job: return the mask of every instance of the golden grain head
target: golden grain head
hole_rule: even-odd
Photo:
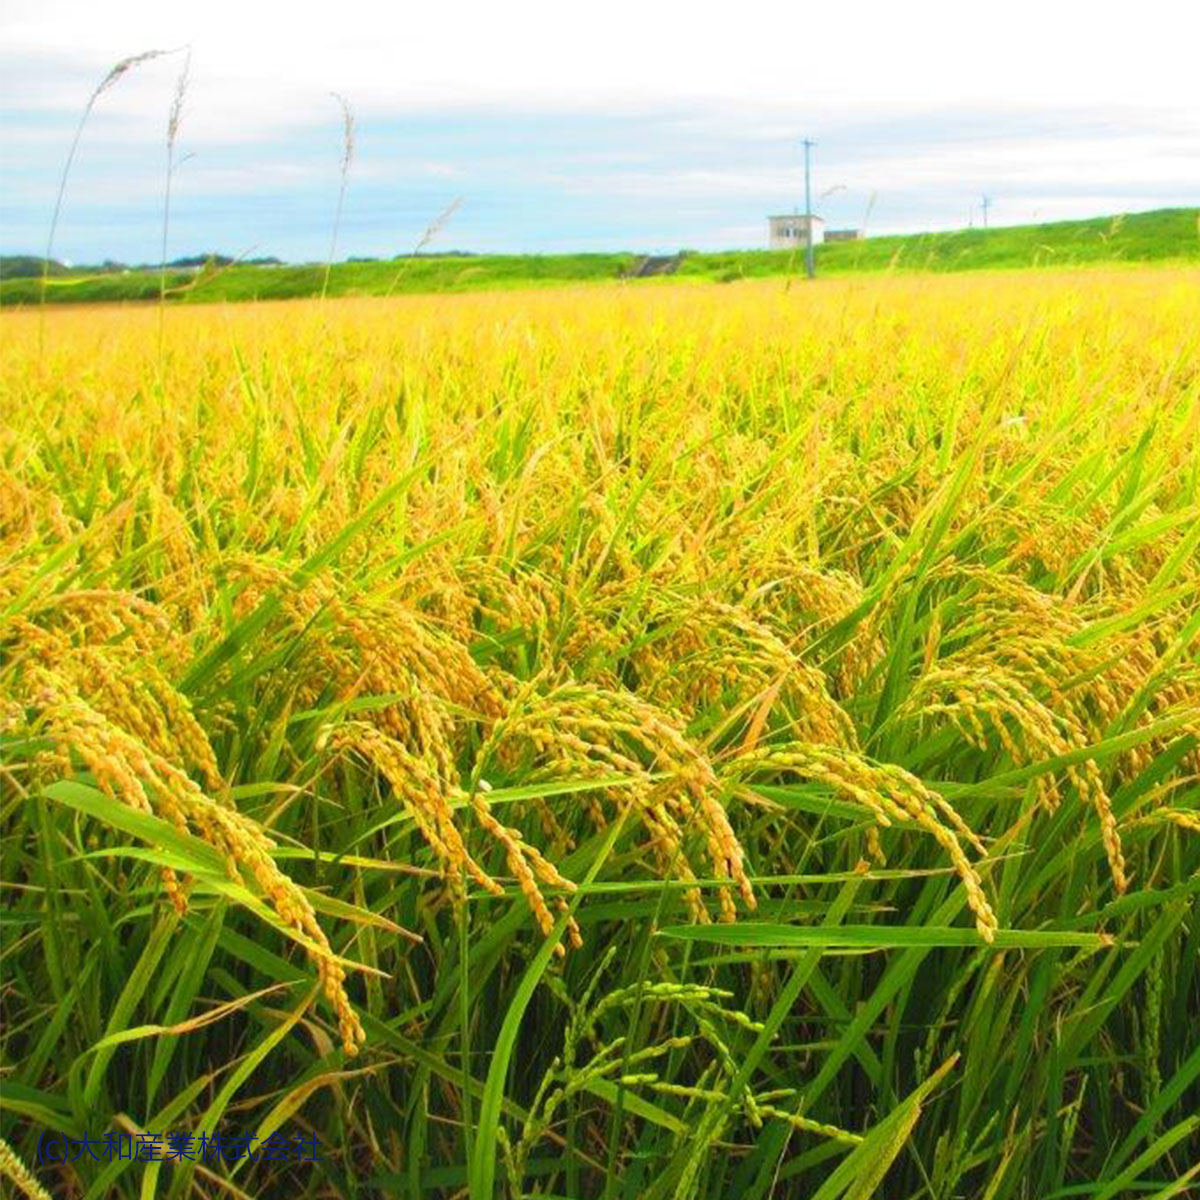
[[[1162,866],[1151,850],[1199,828],[1190,797],[1200,765],[1200,667],[1196,663],[1195,362],[1166,368],[1143,348],[1200,319],[1194,296],[1165,300],[1132,274],[1111,282],[1122,322],[1064,282],[878,282],[879,294],[830,283],[796,321],[795,295],[753,285],[735,307],[704,287],[563,298],[554,292],[405,301],[405,321],[390,304],[190,312],[170,326],[171,372],[159,380],[143,313],[58,314],[54,356],[43,361],[30,314],[3,315],[0,409],[0,733],[31,750],[15,770],[23,788],[68,775],[214,849],[230,874],[264,900],[309,955],[349,1054],[364,1040],[342,959],[317,918],[306,864],[280,850],[344,834],[358,862],[381,864],[403,844],[434,920],[443,907],[520,898],[538,934],[581,945],[576,856],[621,823],[613,854],[629,881],[675,880],[694,921],[737,920],[805,855],[827,871],[952,870],[982,939],[994,940],[1002,908],[996,845],[1021,853],[1047,828],[1073,830],[1098,885],[1120,892]],[[177,913],[203,883],[165,865],[161,885]],[[1080,412],[1066,402],[1084,376],[1122,401]],[[750,1112],[833,1138],[842,1134],[765,1101]],[[1140,472],[1126,495],[1104,472],[1137,454]],[[321,862],[320,888],[361,877]],[[1026,345],[1027,322],[1047,310],[1043,345]],[[353,115],[344,107],[344,168],[354,153]],[[1105,370],[1077,361],[1080,343],[1098,346]]]

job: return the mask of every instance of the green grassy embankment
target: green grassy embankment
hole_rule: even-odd
[[[1176,208],[1087,220],[925,234],[883,236],[817,247],[817,268],[821,274],[894,270],[949,271],[1172,261],[1200,261],[1200,208]],[[371,296],[404,293],[456,292],[621,279],[638,257],[629,253],[582,253],[567,255],[496,255],[423,257],[401,260],[338,263],[330,271],[329,296]],[[234,266],[220,271],[168,271],[168,297],[175,303],[299,298],[320,295],[326,270],[322,263],[292,266]],[[157,300],[161,281],[157,271],[142,270],[109,274],[55,274],[48,280],[47,301],[88,303]],[[802,256],[787,251],[738,251],[686,254],[676,277],[724,282],[797,273],[803,270]],[[38,303],[42,281],[33,277],[0,282],[0,304]]]

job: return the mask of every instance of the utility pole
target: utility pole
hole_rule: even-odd
[[[983,226],[986,230],[988,226],[988,211],[992,202],[990,197],[986,195],[982,195],[982,202]]]
[[[815,143],[806,138],[803,142],[805,155],[806,238],[806,251],[805,255],[807,276],[811,281],[815,276],[815,270],[813,236],[811,193],[811,173],[810,152],[812,147]]]

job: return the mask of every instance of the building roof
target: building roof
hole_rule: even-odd
[[[807,219],[806,214],[800,213],[788,213],[784,214],[769,215],[767,219],[772,221],[777,220],[794,220],[798,219],[802,220]],[[811,220],[815,222],[825,223],[823,218],[813,213]]]

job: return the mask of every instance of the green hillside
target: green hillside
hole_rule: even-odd
[[[925,234],[870,237],[862,241],[821,245],[816,250],[818,272],[873,271],[891,269],[949,271],[1047,266],[1069,266],[1111,262],[1200,261],[1200,208],[1177,208],[1085,220]],[[680,272],[691,275],[740,274],[750,277],[778,274],[791,253],[775,251],[747,251],[722,254],[704,254],[685,260]]]
[[[1168,261],[1200,261],[1200,208],[1176,208],[1087,220],[939,233],[870,237],[861,241],[821,245],[816,252],[818,272],[945,271]],[[448,292],[604,281],[623,277],[638,259],[634,254],[435,256],[386,261],[338,263],[330,273],[328,294],[365,296],[422,292]],[[167,272],[168,296],[174,303],[293,298],[320,295],[325,274],[323,264],[292,266],[238,265],[226,269]],[[157,300],[161,283],[157,271],[137,270],[121,273],[53,273],[46,290],[47,302],[97,302]],[[685,254],[676,276],[724,282],[801,272],[802,257],[788,251],[739,251]],[[41,292],[41,279],[25,277],[0,281],[0,304],[36,304]]]

